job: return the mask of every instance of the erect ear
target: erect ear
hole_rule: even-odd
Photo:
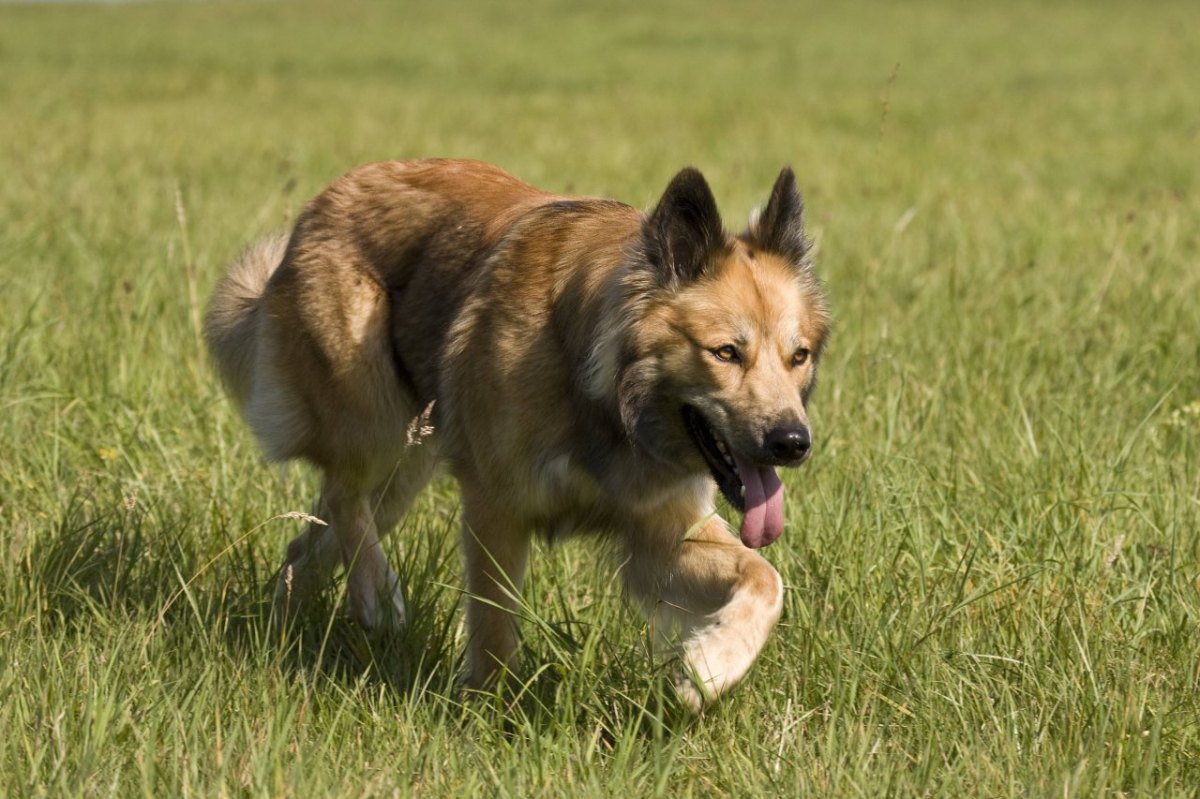
[[[679,172],[671,181],[655,209],[645,223],[643,229],[647,260],[658,272],[664,283],[695,280],[701,276],[717,251],[726,246],[726,237],[713,194],[702,174],[696,168],[688,167]]]
[[[809,243],[805,234],[803,218],[803,201],[796,184],[794,173],[790,167],[784,167],[778,175],[767,204],[751,227],[749,234],[750,239],[760,247],[784,256],[797,265],[803,264],[809,249]]]

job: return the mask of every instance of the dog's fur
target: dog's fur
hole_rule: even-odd
[[[531,187],[493,166],[467,161],[425,160],[368,164],[333,182],[304,209],[290,237],[271,238],[244,253],[217,287],[206,318],[207,339],[223,379],[270,460],[302,458],[318,466],[325,478],[314,513],[329,525],[312,524],[288,546],[277,597],[287,605],[320,589],[340,562],[347,566],[349,608],[369,628],[403,622],[402,591],[379,545],[443,459],[461,486],[468,617],[468,684],[481,686],[513,668],[518,636],[513,615],[532,532],[598,531],[617,542],[624,581],[663,637],[682,654],[681,696],[695,711],[740,680],[750,667],[782,611],[782,580],[754,549],[771,542],[783,530],[782,488],[773,468],[803,461],[810,441],[805,406],[829,327],[825,298],[810,270],[800,197],[791,170],[782,170],[766,206],[741,236],[725,233],[709,186],[694,168],[679,172],[649,216],[615,201],[556,196]],[[714,479],[734,507],[745,511],[740,542],[714,511]],[[413,419],[431,409],[432,436],[411,446]]]

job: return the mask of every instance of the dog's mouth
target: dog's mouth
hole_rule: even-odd
[[[737,452],[724,441],[698,410],[685,404],[682,410],[684,425],[706,463],[721,493],[734,508],[743,514],[739,537],[748,548],[760,548],[774,542],[782,533],[784,524],[783,511],[784,494],[781,480],[772,466],[758,464]]]

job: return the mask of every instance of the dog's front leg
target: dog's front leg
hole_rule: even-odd
[[[683,701],[696,713],[745,677],[781,614],[783,590],[780,575],[762,556],[742,544],[728,532],[723,521],[714,517],[701,524],[684,540],[651,548],[632,546],[626,570],[628,585],[647,613],[659,645],[668,645],[680,654],[682,663],[675,685]]]
[[[529,533],[505,512],[464,483],[462,543],[468,596],[466,609],[468,638],[466,684],[473,689],[490,686],[501,672],[513,673],[516,666],[517,644],[517,614],[529,547]]]

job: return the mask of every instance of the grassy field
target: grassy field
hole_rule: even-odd
[[[1195,796],[1200,789],[1200,248],[1200,12],[1195,3],[902,3],[582,4],[533,0],[520,5],[219,3],[104,5],[0,5],[0,516],[0,796],[715,796]],[[682,718],[605,561],[582,541],[537,551],[528,588],[523,660],[530,682],[515,701],[463,700],[454,683],[461,645],[454,485],[439,482],[387,545],[405,577],[413,624],[402,636],[373,642],[340,614],[335,587],[322,614],[285,633],[271,624],[272,573],[315,488],[310,472],[265,466],[212,376],[197,325],[210,286],[243,243],[282,226],[321,185],[360,161],[421,155],[482,157],[545,187],[651,204],[676,169],[690,162],[704,169],[732,226],[761,201],[783,162],[799,174],[836,316],[836,334],[813,407],[817,457],[790,480],[788,532],[767,552],[789,587],[783,619],[747,684],[701,720]]]

